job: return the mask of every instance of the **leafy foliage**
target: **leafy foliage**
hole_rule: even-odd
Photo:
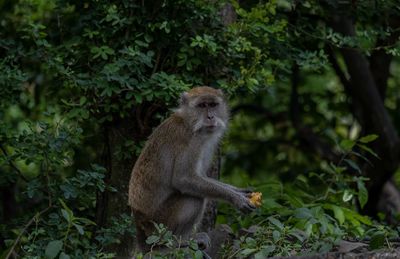
[[[235,2],[196,0],[177,1],[33,0],[6,1],[0,1],[0,190],[0,251],[3,257],[13,253],[25,258],[113,258],[112,247],[124,242],[126,236],[133,237],[135,231],[131,217],[124,213],[105,222],[99,214],[105,205],[102,197],[120,192],[122,186],[110,185],[112,177],[105,153],[112,150],[122,162],[139,154],[146,136],[169,112],[176,104],[181,92],[195,85],[208,85],[224,89],[230,98],[233,109],[230,131],[222,148],[224,154],[223,177],[232,184],[253,186],[264,194],[263,207],[249,216],[241,215],[226,205],[221,205],[217,222],[229,224],[236,232],[256,226],[250,235],[238,237],[222,251],[226,257],[257,257],[331,251],[340,239],[369,239],[371,250],[390,244],[390,239],[398,236],[398,231],[359,214],[356,208],[363,208],[368,200],[368,181],[361,163],[378,156],[373,146],[378,135],[365,135],[354,117],[350,115],[346,93],[330,67],[331,50],[336,47],[356,49],[367,56],[381,50],[393,59],[391,76],[388,82],[386,105],[396,126],[400,126],[398,86],[400,82],[398,58],[400,52],[398,41],[391,44],[384,43],[398,30],[387,25],[385,15],[396,15],[397,1],[357,2],[356,6],[345,6],[357,19],[357,31],[353,37],[343,36],[329,27],[330,10],[339,6],[337,1],[307,1],[295,2],[283,0]],[[299,136],[299,131],[309,128],[330,145],[339,157],[339,161],[330,161],[312,151]],[[110,148],[110,136],[105,133],[110,126],[118,126],[126,118],[137,130],[132,138],[115,147]],[[158,226],[157,232],[147,240],[149,244],[171,247],[178,240],[163,226]],[[201,253],[192,241],[189,247],[170,251],[178,258],[188,256],[200,259]],[[229,3],[235,11],[235,17],[230,23],[223,14]],[[295,107],[294,88],[296,79],[299,105]]]
[[[147,238],[146,243],[151,246],[151,251],[147,254],[154,258],[172,258],[170,257],[179,258],[193,258],[198,259],[203,258],[203,252],[199,248],[197,243],[192,239],[188,240],[184,242],[179,237],[175,236],[162,224],[155,224],[156,230],[153,234]],[[160,246],[164,248],[164,251],[159,251],[153,248]],[[144,256],[141,254],[137,254],[136,257],[141,258]]]

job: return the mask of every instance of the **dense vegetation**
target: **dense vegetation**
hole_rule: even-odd
[[[219,204],[217,224],[228,224],[236,237],[220,251],[225,258],[265,257],[275,255],[307,254],[334,250],[341,240],[368,240],[371,249],[393,246],[390,241],[399,237],[399,230],[391,225],[397,222],[400,209],[399,193],[395,188],[400,156],[398,132],[400,128],[400,10],[397,1],[316,1],[310,0],[234,1],[184,0],[167,1],[97,0],[0,0],[0,258],[111,258],[115,255],[126,255],[132,252],[135,231],[127,204],[127,188],[131,169],[148,135],[172,111],[181,92],[195,85],[208,85],[222,89],[227,93],[232,111],[230,129],[219,151],[222,164],[220,175],[223,180],[242,187],[252,186],[263,194],[263,206],[251,215],[242,215],[227,204]],[[174,237],[160,225],[159,231],[149,238],[149,244],[170,244]],[[190,248],[172,252],[177,257],[186,254],[202,257],[194,243]]]

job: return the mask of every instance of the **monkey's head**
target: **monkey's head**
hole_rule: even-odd
[[[222,131],[226,128],[229,116],[229,112],[225,100],[223,92],[219,90],[209,87],[204,86],[200,87],[196,87],[182,94],[179,108],[176,112],[183,117],[190,126],[194,132],[207,133],[212,133]]]

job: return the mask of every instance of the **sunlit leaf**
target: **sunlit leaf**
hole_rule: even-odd
[[[368,143],[373,141],[377,139],[379,136],[375,134],[372,134],[365,136],[359,139],[358,141],[362,143]]]
[[[343,210],[339,207],[335,205],[331,205],[331,207],[334,213],[334,217],[338,220],[340,225],[342,225],[345,221],[345,216]]]
[[[353,195],[350,191],[346,190],[345,190],[343,194],[342,199],[344,202],[347,202],[351,200],[353,196]]]

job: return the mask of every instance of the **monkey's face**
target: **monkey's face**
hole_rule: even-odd
[[[205,95],[203,96],[199,96],[189,101],[189,108],[192,119],[193,130],[194,132],[209,133],[213,133],[225,129],[227,123],[228,117],[228,113],[226,105],[224,101],[221,97],[209,95]]]
[[[223,91],[207,87],[195,87],[188,92],[184,92],[181,97],[180,106],[177,111],[189,124],[193,132],[210,134],[223,131],[227,125],[229,114],[228,108],[224,99]]]

